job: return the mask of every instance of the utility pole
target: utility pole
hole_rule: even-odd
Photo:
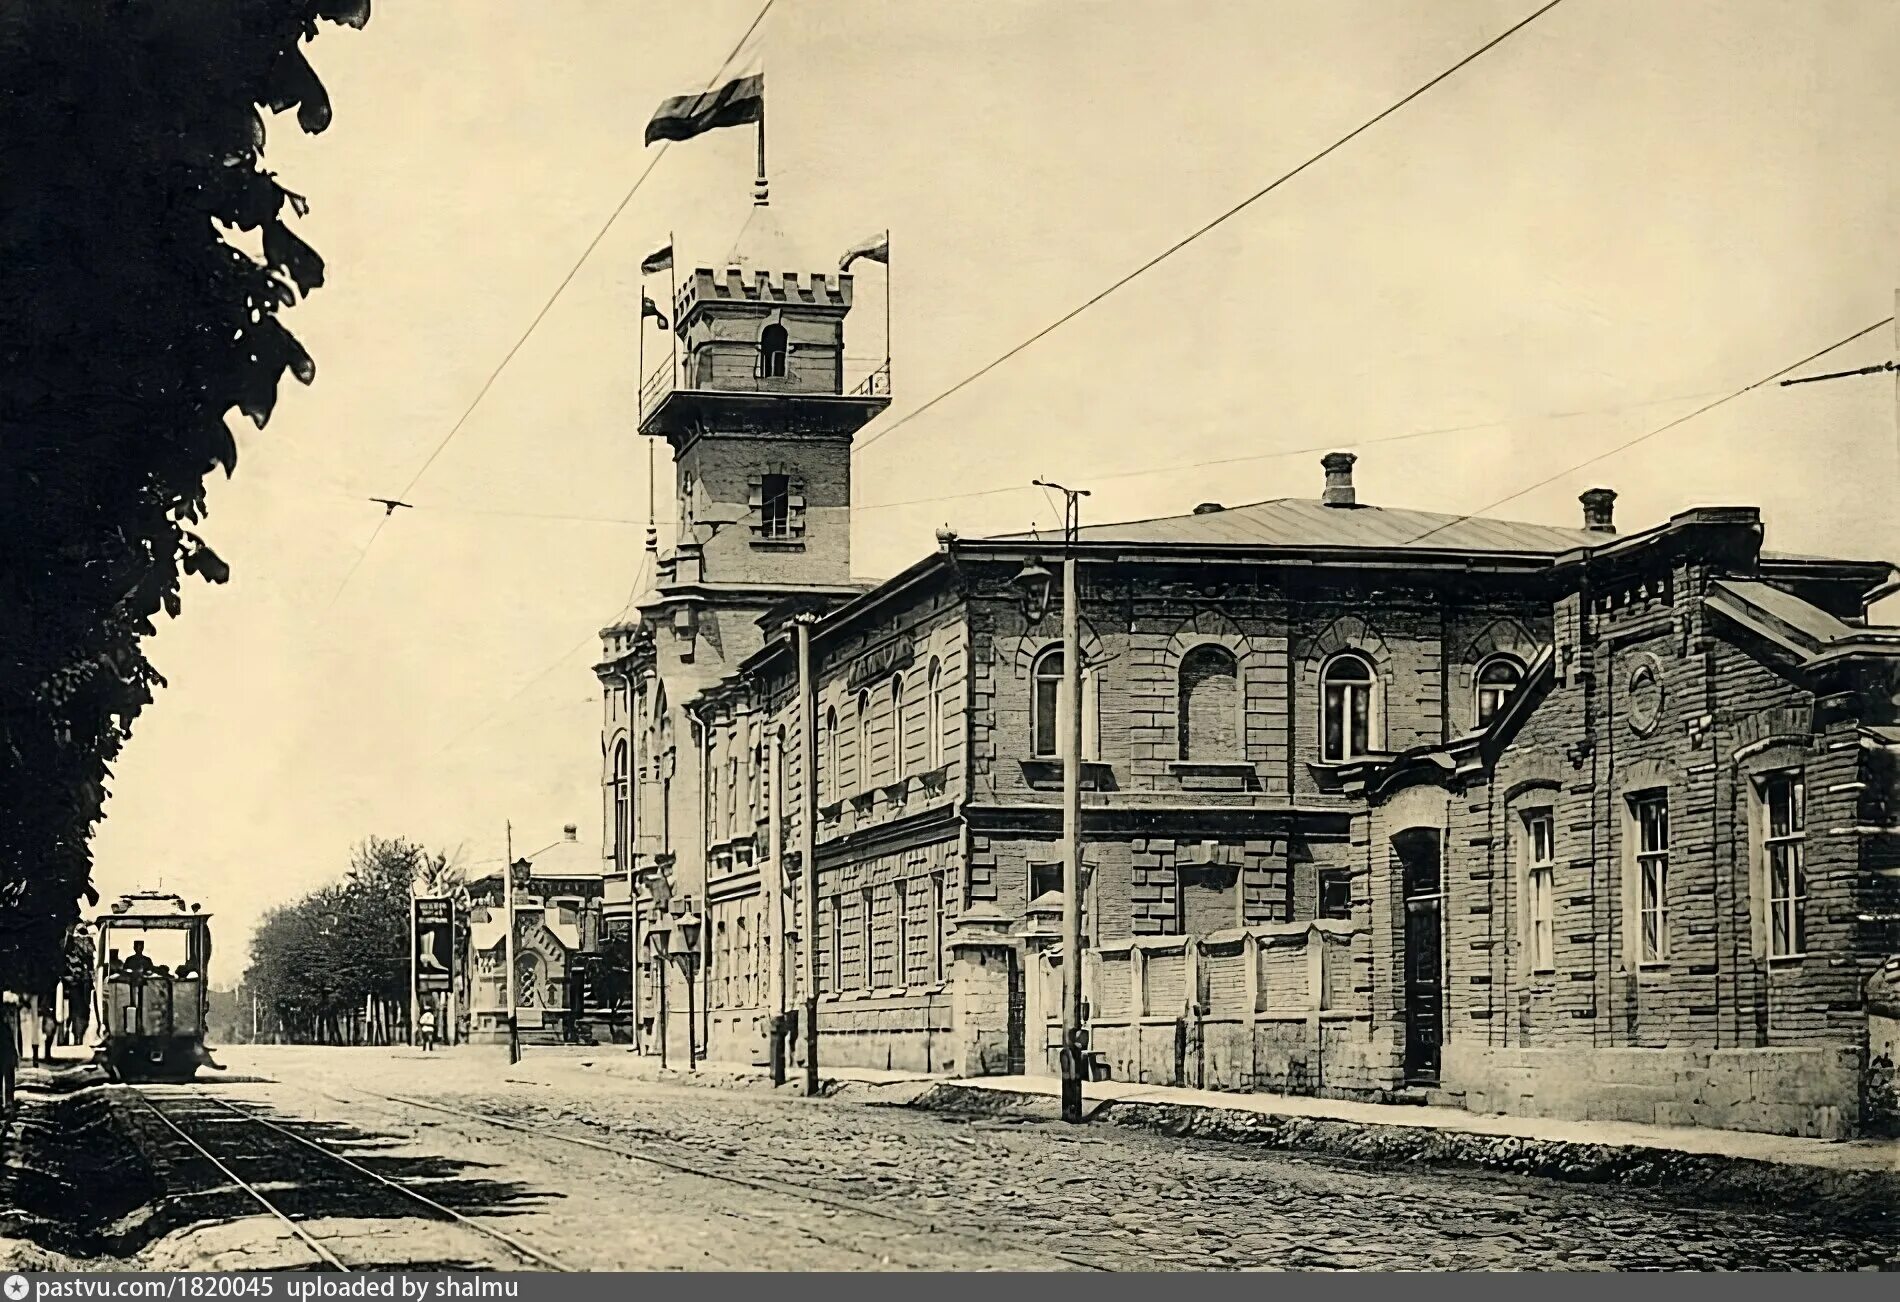
[[[805,612],[794,616],[800,707],[801,792],[798,839],[802,879],[801,924],[802,971],[805,1017],[806,1095],[814,1098],[819,1092],[819,1062],[817,961],[818,879],[815,850],[818,792],[816,743],[818,723],[817,691],[813,673],[811,631],[816,616]]]
[[[505,932],[504,945],[506,1016],[509,1039],[510,1064],[517,1064],[520,1060],[520,1046],[518,1033],[515,946],[514,878],[515,868],[512,853],[512,827],[510,821],[506,826],[506,849],[503,876],[505,919]]]
[[[1080,499],[1089,493],[1038,480],[1037,486],[1053,489],[1064,494],[1062,585],[1062,644],[1063,666],[1058,711],[1066,735],[1062,740],[1063,782],[1062,1044],[1060,1054],[1062,1119],[1075,1124],[1083,1120],[1082,1068],[1086,1049],[1083,1043],[1081,913],[1082,871],[1080,797],[1083,732],[1078,557]]]

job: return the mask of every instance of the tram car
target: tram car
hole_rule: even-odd
[[[209,962],[211,954],[210,916],[176,894],[136,893],[119,897],[98,920],[98,1015],[103,1042],[96,1056],[114,1081],[182,1081],[191,1079],[202,1065],[213,1065],[205,1045]]]

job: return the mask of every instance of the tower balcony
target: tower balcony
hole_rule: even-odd
[[[763,377],[749,359],[737,365],[722,352],[704,350],[665,360],[650,370],[640,386],[639,433],[676,440],[706,429],[851,435],[885,410],[892,400],[890,359],[839,357],[835,351],[796,352],[787,360],[785,376]]]

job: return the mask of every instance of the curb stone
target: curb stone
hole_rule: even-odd
[[[1809,1203],[1847,1203],[1890,1210],[1886,1214],[1900,1217],[1900,1170],[1824,1168],[1636,1145],[1593,1144],[1394,1124],[1374,1124],[1132,1100],[1109,1100],[1095,1106],[1090,1121],[1183,1138],[1252,1145],[1268,1149],[1386,1165],[1411,1165],[1482,1170],[1573,1182],[1659,1188],[1675,1194],[1723,1202],[1799,1201]],[[970,1116],[1009,1114],[1046,1118],[1052,1115],[1051,1100],[1044,1096],[940,1082],[909,1105],[923,1110]]]

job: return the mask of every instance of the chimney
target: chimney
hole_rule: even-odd
[[[1589,531],[1610,534],[1616,533],[1613,518],[1614,503],[1617,495],[1613,489],[1599,487],[1585,491],[1579,499],[1584,509],[1584,527]]]
[[[1195,506],[1193,514],[1200,515],[1222,512],[1225,508],[1220,502],[1204,502]]]
[[[568,842],[573,842],[577,840],[577,825],[572,824],[568,824],[563,827],[564,840]]]
[[[1330,507],[1352,507],[1356,505],[1356,494],[1352,479],[1352,468],[1358,458],[1350,452],[1337,451],[1329,453],[1322,458],[1322,465],[1325,471],[1325,486],[1322,498],[1323,504]]]

